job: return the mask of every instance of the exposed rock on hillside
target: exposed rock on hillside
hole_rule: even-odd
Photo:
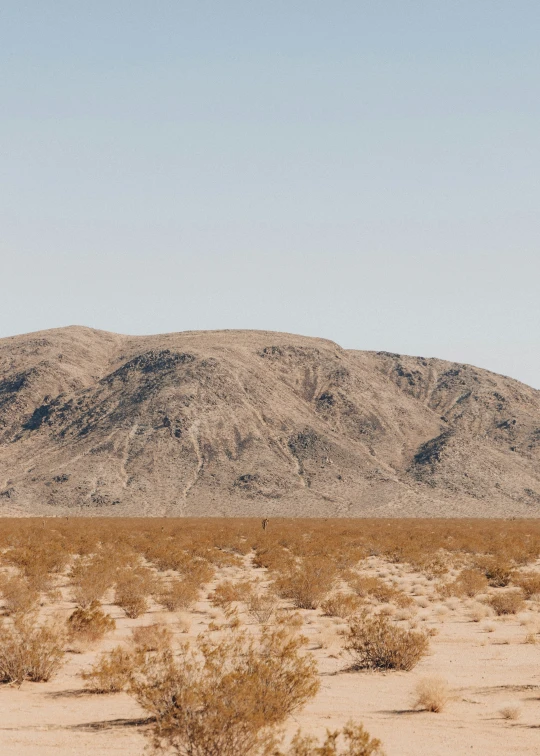
[[[385,516],[535,516],[540,513],[540,392],[511,379],[466,365],[394,354],[344,350],[332,342],[278,333],[245,331],[193,332],[142,337],[120,336],[77,326],[0,340],[0,514],[222,515]]]

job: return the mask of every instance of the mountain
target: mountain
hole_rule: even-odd
[[[133,338],[82,327],[70,327],[0,339],[0,515],[163,515],[352,516],[540,516],[540,392],[517,381],[467,365],[388,353],[345,350],[331,341],[271,332],[249,331],[186,332]]]

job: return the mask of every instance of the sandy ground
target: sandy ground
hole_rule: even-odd
[[[490,617],[474,623],[469,615],[474,600],[449,599],[442,601],[434,596],[434,583],[400,565],[384,565],[373,558],[369,571],[394,581],[414,597],[417,627],[434,628],[430,653],[412,672],[347,672],[348,658],[342,651],[344,621],[322,616],[320,611],[303,611],[304,630],[319,666],[322,687],[317,697],[286,725],[289,732],[299,729],[321,735],[351,719],[363,722],[369,732],[383,741],[387,756],[453,756],[474,753],[484,756],[535,755],[540,754],[540,646],[530,641],[540,629],[540,616],[537,603],[527,602],[528,609],[515,617]],[[0,686],[0,753],[7,756],[90,754],[97,756],[119,753],[142,756],[147,745],[145,712],[126,694],[96,695],[85,693],[79,671],[90,666],[102,650],[109,650],[129,635],[134,626],[165,620],[180,637],[194,637],[221,614],[205,598],[189,615],[189,633],[180,632],[179,615],[165,613],[157,607],[136,620],[127,619],[119,608],[108,603],[105,608],[117,620],[117,631],[96,647],[83,653],[68,653],[63,669],[48,683],[25,683],[19,688]],[[434,714],[412,709],[416,681],[432,674],[444,678],[452,688],[453,698],[442,713]],[[507,721],[500,712],[508,703],[519,707],[519,719]],[[45,611],[69,613],[73,606],[66,599]],[[222,570],[219,578],[242,574],[235,567]],[[244,572],[262,573],[247,565]]]

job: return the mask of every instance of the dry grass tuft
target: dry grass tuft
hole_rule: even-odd
[[[509,704],[502,707],[499,711],[500,715],[505,719],[514,721],[520,718],[521,714],[521,707],[517,704]]]
[[[439,677],[427,677],[418,681],[415,687],[415,698],[413,704],[414,708],[421,709],[426,711],[438,713],[442,711],[451,699],[451,695],[450,690],[446,681]]]

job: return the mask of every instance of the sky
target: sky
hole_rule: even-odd
[[[74,324],[130,334],[229,328],[276,330],[328,338],[348,348],[383,350],[466,362],[514,377],[540,389],[540,2],[517,0],[331,0],[220,0],[92,0],[3,0],[0,10],[0,337]]]

